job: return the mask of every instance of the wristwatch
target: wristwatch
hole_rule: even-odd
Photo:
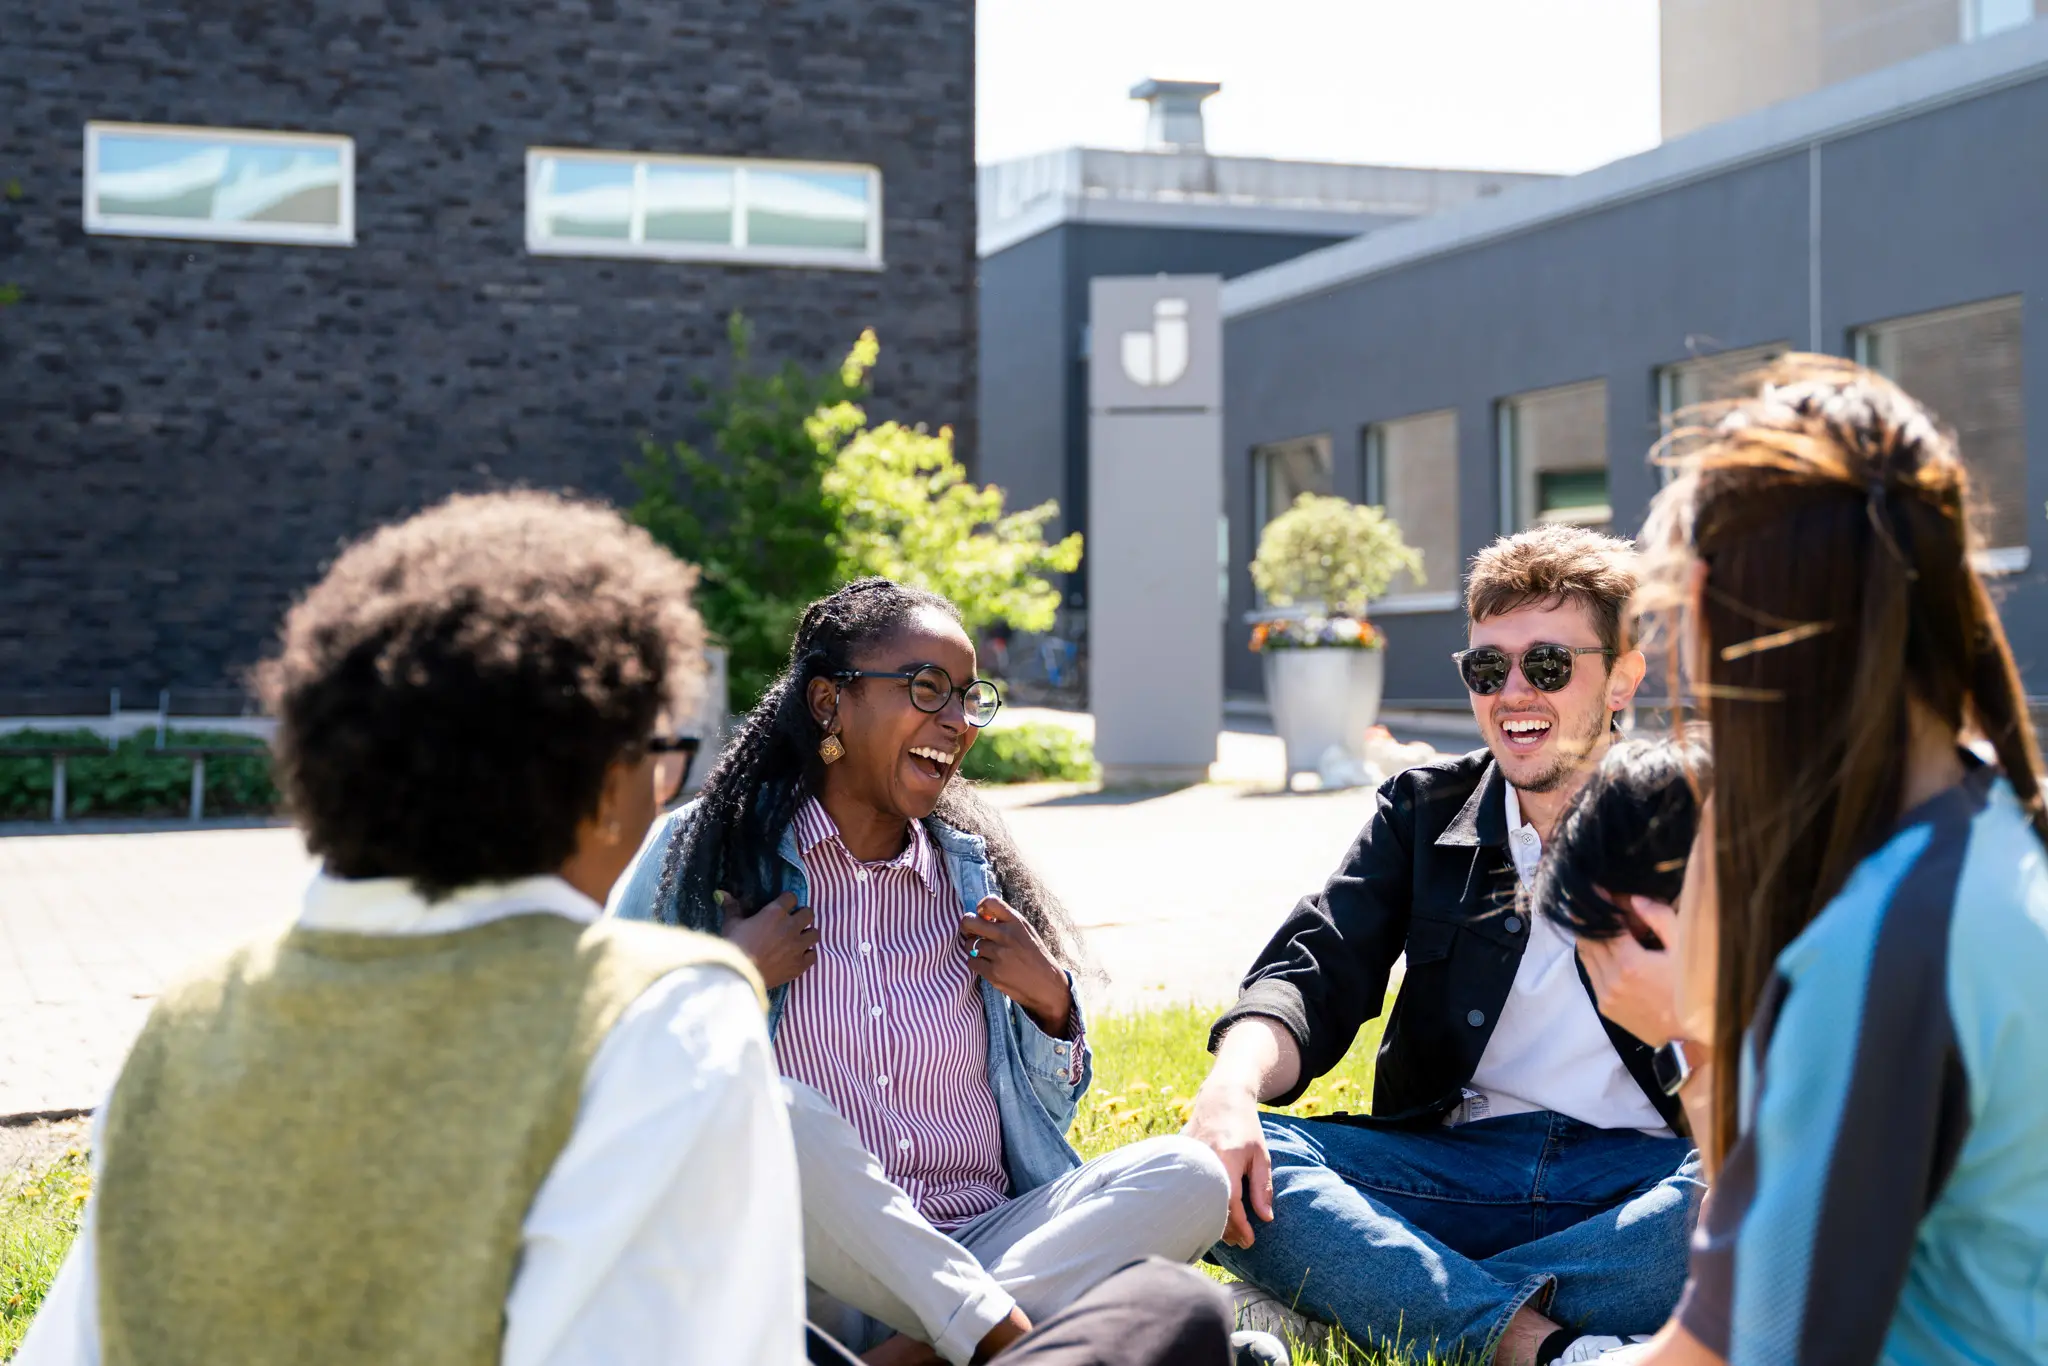
[[[1673,1039],[1654,1050],[1652,1059],[1654,1078],[1666,1096],[1676,1097],[1690,1078],[1694,1070],[1688,1059],[1683,1040]]]

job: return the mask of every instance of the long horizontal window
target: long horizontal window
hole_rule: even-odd
[[[872,268],[881,266],[881,177],[876,168],[852,165],[638,155],[536,148],[528,152],[528,246],[533,253],[648,257],[766,264]]]
[[[84,226],[91,233],[304,244],[351,245],[354,225],[353,142],[348,137],[263,131],[93,122],[85,130]]]

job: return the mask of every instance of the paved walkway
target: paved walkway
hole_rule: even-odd
[[[292,914],[313,865],[289,827],[149,833],[34,835],[0,838],[0,1116],[97,1106],[158,990],[185,968]],[[1333,869],[1371,809],[1371,792],[1281,794],[1240,782],[1218,783],[1162,794],[1103,794],[1053,786],[995,790],[1022,846],[1082,925],[1107,982],[1089,993],[1095,1009],[1126,1010],[1169,1000],[1226,1001],[1250,958],[1291,905]],[[1243,777],[1278,762],[1271,737],[1232,736],[1225,748],[1223,773]]]

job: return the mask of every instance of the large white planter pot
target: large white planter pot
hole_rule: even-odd
[[[1350,758],[1362,760],[1365,733],[1377,720],[1384,678],[1384,649],[1320,648],[1270,648],[1261,653],[1267,696],[1276,730],[1285,744],[1288,783],[1297,772],[1315,772],[1329,748],[1336,745]]]

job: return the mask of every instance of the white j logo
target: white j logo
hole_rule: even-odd
[[[1121,359],[1124,372],[1133,383],[1145,387],[1163,387],[1173,385],[1186,373],[1189,362],[1188,302],[1178,298],[1157,300],[1153,313],[1153,328],[1148,332],[1125,332],[1121,338]]]

